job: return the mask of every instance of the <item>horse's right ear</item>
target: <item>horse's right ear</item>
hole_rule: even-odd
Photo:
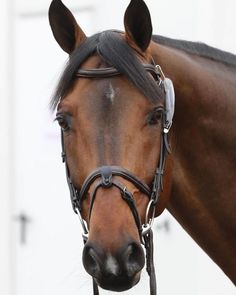
[[[49,10],[49,22],[54,36],[61,48],[69,54],[85,40],[86,36],[82,30],[77,23],[74,17],[68,8],[59,0],[52,0]]]

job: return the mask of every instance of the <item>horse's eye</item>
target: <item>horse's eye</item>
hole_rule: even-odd
[[[149,114],[148,117],[147,121],[149,125],[155,125],[159,123],[162,119],[164,110],[162,109],[164,108],[158,108],[156,109]]]
[[[70,126],[68,116],[67,116],[63,114],[57,114],[56,117],[56,119],[55,119],[58,123],[64,132],[66,132],[70,130]]]

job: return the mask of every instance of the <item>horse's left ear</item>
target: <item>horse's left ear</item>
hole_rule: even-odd
[[[143,0],[131,0],[131,1],[125,13],[124,20],[125,30],[126,32],[126,36],[130,39],[143,51],[145,51],[149,45],[151,40],[152,34],[152,26],[150,13],[148,9],[148,8]]]

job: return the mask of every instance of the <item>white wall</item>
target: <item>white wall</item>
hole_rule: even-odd
[[[12,205],[11,198],[11,185],[10,181],[11,177],[11,142],[10,133],[14,130],[11,130],[11,118],[12,114],[11,111],[12,93],[11,91],[13,82],[11,73],[12,65],[10,57],[12,53],[11,44],[12,38],[11,23],[13,19],[11,8],[12,2],[9,0],[1,0],[0,9],[0,40],[1,38],[0,47],[0,293],[6,295],[10,294],[11,284],[11,220],[10,222]]]
[[[221,0],[177,0],[179,1],[171,0],[161,1],[151,0],[147,0],[152,15],[154,32],[156,33],[174,38],[184,39],[194,41],[200,41],[227,51],[236,52],[236,44],[235,40],[236,30],[236,20],[235,16],[236,2],[235,0],[226,0],[222,2]]]
[[[158,34],[174,38],[184,39],[192,41],[200,41],[227,51],[236,52],[236,44],[235,40],[236,32],[236,17],[235,19],[236,4],[236,0],[226,0],[223,2],[219,0],[145,0],[148,6],[152,17],[153,29],[154,34]],[[97,15],[96,30],[115,28],[123,29],[123,18],[124,12],[130,0],[116,1],[100,0],[97,9]]]

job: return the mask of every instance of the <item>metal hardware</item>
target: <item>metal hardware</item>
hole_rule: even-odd
[[[75,207],[74,211],[75,209],[75,211],[78,216],[78,217],[83,229],[83,235],[82,233],[83,239],[84,237],[87,241],[89,232],[84,220],[83,219],[81,213],[77,207]]]

